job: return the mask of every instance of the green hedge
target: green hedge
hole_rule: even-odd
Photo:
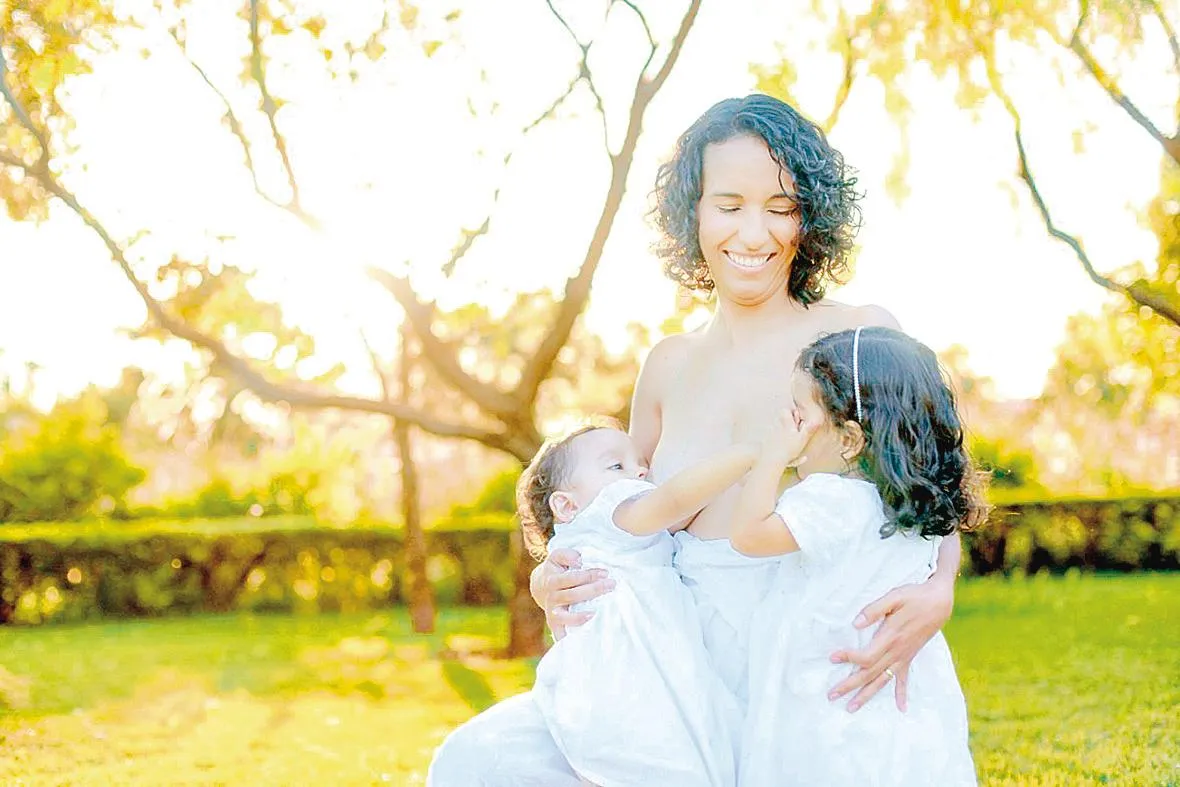
[[[977,532],[966,536],[964,570],[972,573],[1060,571],[1070,568],[1101,570],[1180,570],[1180,495],[1110,499],[1066,499],[1014,502],[996,506],[987,524]]]
[[[0,527],[0,623],[34,624],[52,621],[74,621],[121,616],[145,616],[238,610],[298,612],[359,611],[403,602],[406,582],[401,530],[385,526],[325,527],[304,516],[269,519],[206,520],[89,524],[67,523]],[[512,594],[513,572],[507,549],[511,518],[480,515],[428,532],[428,571],[440,602],[478,606],[501,604]]]
[[[236,610],[299,612],[355,611],[403,603],[406,583],[401,530],[386,526],[326,527],[305,516],[277,518],[0,526],[0,623],[33,624],[50,621],[74,621],[119,616],[142,616]],[[1060,500],[997,505],[989,525],[966,537],[964,570],[969,573],[1060,571],[1073,567],[1100,570],[1180,570],[1180,496],[1107,500]],[[484,512],[452,517],[428,531],[428,570],[441,604],[498,605],[511,597],[513,576],[508,543],[513,521],[509,515]]]

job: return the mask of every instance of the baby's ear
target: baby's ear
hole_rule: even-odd
[[[865,449],[865,436],[861,424],[853,420],[846,420],[841,429],[841,454],[845,460],[849,461],[859,455]]]
[[[549,499],[549,506],[556,520],[563,523],[572,520],[578,511],[578,507],[572,496],[565,492],[560,490],[553,493]]]

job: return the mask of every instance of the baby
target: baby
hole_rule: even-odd
[[[657,487],[646,480],[647,465],[627,434],[616,427],[586,427],[543,447],[523,474],[517,489],[518,508],[526,538],[533,548],[573,548],[581,554],[584,568],[606,568],[617,585],[612,592],[578,606],[594,615],[587,624],[569,630],[539,662],[533,695],[559,748],[579,776],[601,786],[657,784],[711,787],[735,784],[737,740],[742,712],[709,663],[693,599],[672,563],[674,541],[669,531],[683,527],[706,503],[743,477],[759,456],[758,446],[737,446],[681,472]]]

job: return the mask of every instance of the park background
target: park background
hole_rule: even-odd
[[[528,686],[545,636],[522,582],[531,566],[512,523],[511,484],[539,442],[588,412],[625,415],[642,357],[661,336],[702,325],[711,307],[662,278],[647,214],[655,171],[683,129],[715,100],[760,89],[790,101],[823,126],[858,174],[865,216],[850,280],[834,298],[886,306],[908,331],[938,350],[963,399],[975,454],[992,473],[993,522],[969,540],[949,635],[970,707],[973,749],[983,784],[1180,784],[1180,632],[1180,9],[1170,0],[735,2],[298,0],[0,0],[0,567],[0,781],[17,784],[422,784],[432,748],[462,719]]]

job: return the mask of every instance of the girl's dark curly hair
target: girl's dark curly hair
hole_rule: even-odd
[[[604,428],[620,428],[616,422],[599,419],[578,428],[561,438],[548,441],[540,448],[523,472],[516,486],[516,504],[526,548],[536,560],[541,561],[547,557],[547,545],[554,532],[555,518],[549,502],[552,495],[567,483],[573,468],[571,445],[576,438],[589,432]]]
[[[924,538],[975,528],[986,516],[988,508],[983,499],[981,476],[975,469],[963,445],[963,430],[953,391],[944,376],[934,351],[899,330],[868,326],[861,331],[858,356],[858,371],[863,417],[857,418],[853,376],[854,329],[823,336],[802,351],[797,365],[813,379],[818,398],[834,424],[858,421],[866,443],[859,457],[859,470],[877,486],[885,505],[887,521],[880,531],[885,538],[900,530],[920,533]]]
[[[655,248],[669,277],[690,290],[709,292],[715,288],[699,244],[698,208],[702,195],[703,156],[707,146],[747,134],[764,140],[774,161],[795,180],[795,201],[800,210],[800,242],[788,277],[788,292],[799,304],[808,305],[822,299],[828,281],[839,282],[847,272],[848,257],[861,222],[856,180],[840,153],[830,146],[822,130],[784,102],[766,95],[755,94],[721,101],[706,111],[678,140],[673,158],[660,167],[655,184],[653,217],[664,238]]]

